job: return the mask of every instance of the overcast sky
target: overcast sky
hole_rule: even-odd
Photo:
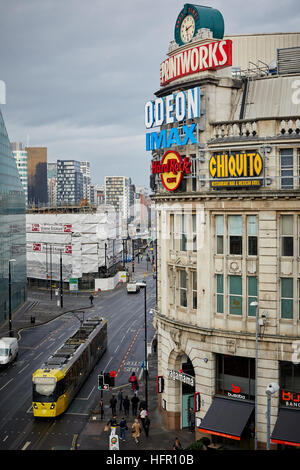
[[[145,151],[144,105],[159,88],[159,66],[166,58],[169,42],[174,39],[174,23],[185,2],[180,0],[84,0],[0,0],[0,79],[6,83],[6,104],[1,106],[10,141],[20,141],[31,146],[46,146],[48,150],[48,161],[53,162],[59,159],[89,160],[91,164],[92,183],[103,184],[105,175],[131,176],[134,185],[149,185],[150,152]],[[224,17],[226,34],[264,33],[273,32],[294,32],[300,30],[300,15],[299,0],[253,0],[247,3],[236,0],[197,2],[219,9]]]

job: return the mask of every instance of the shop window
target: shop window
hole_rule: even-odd
[[[284,189],[293,189],[293,150],[294,149],[291,148],[287,149],[280,149],[281,165],[281,188]]]
[[[217,355],[216,358],[217,362],[216,367],[216,388],[217,394],[219,394],[234,398],[238,395],[242,399],[248,399],[253,400],[255,395],[255,359],[251,358],[226,355]]]
[[[300,379],[300,364],[291,362],[281,361],[279,365],[280,387],[282,391],[279,396],[280,396],[280,405],[285,407],[289,407],[299,410]]]
[[[293,215],[282,215],[281,218],[281,252],[282,256],[293,256]]]
[[[216,295],[217,300],[216,304],[216,309],[217,313],[224,313],[224,284],[223,279],[224,279],[222,274],[218,274],[216,275],[217,289],[217,297]]]
[[[240,276],[229,276],[229,313],[235,315],[242,315],[242,277]]]
[[[242,216],[238,215],[230,215],[229,218],[229,254],[234,255],[242,255]]]
[[[258,230],[257,225],[257,217],[256,215],[252,215],[247,217],[247,226],[248,246],[248,255],[257,255],[257,234]]]
[[[282,278],[281,281],[281,318],[293,319],[293,278]]]
[[[174,220],[174,214],[170,214],[170,239],[171,249],[173,249],[175,248],[174,237],[175,233]]]
[[[192,271],[192,291],[193,305],[193,309],[197,309],[197,273],[196,271]]]
[[[256,316],[256,307],[250,305],[253,301],[257,302],[257,277],[252,276],[247,278],[248,290],[248,316]]]
[[[216,221],[216,242],[217,244],[216,249],[216,253],[219,254],[224,254],[224,216],[222,215],[216,215],[215,219]]]
[[[187,274],[185,270],[181,270],[179,271],[180,281],[179,285],[180,297],[180,306],[187,307]]]
[[[180,247],[180,251],[186,251],[187,249],[187,244],[186,225],[186,218],[187,216],[183,214],[182,216],[181,214],[181,230]]]

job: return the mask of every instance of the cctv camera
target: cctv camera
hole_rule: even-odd
[[[269,394],[275,394],[279,389],[279,385],[277,383],[273,382],[269,384],[268,385],[266,389],[266,393]]]

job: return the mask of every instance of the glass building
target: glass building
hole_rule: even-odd
[[[12,312],[24,303],[27,295],[26,284],[26,216],[25,195],[19,175],[15,159],[12,154],[11,147],[2,114],[0,109],[0,325],[8,320],[10,300],[9,297],[9,272],[10,270],[11,300],[11,308]]]

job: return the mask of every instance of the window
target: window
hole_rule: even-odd
[[[194,271],[192,273],[192,293],[193,305],[193,309],[197,309],[197,273],[198,272]]]
[[[241,255],[242,253],[242,216],[229,215],[229,253],[232,255]]]
[[[257,302],[257,277],[252,276],[247,278],[248,288],[248,316],[256,316],[256,308],[257,307],[249,305],[253,302]]]
[[[229,276],[229,313],[235,315],[242,315],[242,277],[240,276]]]
[[[282,256],[293,256],[293,215],[282,215],[281,218],[281,231],[282,243],[281,252]]]
[[[186,251],[187,249],[187,244],[186,227],[186,215],[181,215],[181,233],[180,246],[180,250],[182,251]]]
[[[281,281],[281,318],[285,318],[292,319],[293,317],[293,278],[282,278]]]
[[[257,217],[256,215],[252,215],[247,217],[247,226],[248,246],[248,255],[257,255]]]
[[[217,215],[216,218],[216,244],[217,242],[216,250],[217,254],[224,254],[224,216],[222,215]]]
[[[293,149],[291,148],[289,149],[282,149],[280,150],[281,160],[281,188],[284,189],[292,189],[293,187]]]
[[[179,286],[180,294],[180,306],[187,307],[187,274],[185,270],[180,270],[179,274],[180,276],[180,288]]]
[[[217,296],[216,309],[217,313],[224,313],[224,288],[223,275],[221,274],[217,274],[216,278],[217,284]]]
[[[197,250],[197,225],[196,214],[192,214],[192,249],[195,253]]]
[[[174,214],[170,214],[170,235],[171,249],[173,249],[175,248],[174,243]]]

